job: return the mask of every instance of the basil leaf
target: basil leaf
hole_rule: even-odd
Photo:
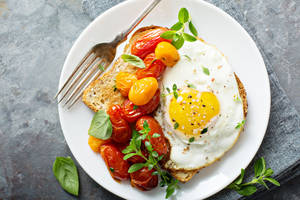
[[[185,33],[183,33],[183,37],[185,41],[192,42],[196,41],[197,39],[193,36],[189,34]]]
[[[172,41],[172,45],[177,49],[179,49],[183,46],[184,42],[184,39],[182,35],[179,35],[175,34]]]
[[[280,186],[280,183],[276,180],[272,178],[264,178],[264,179],[277,186]]]
[[[110,138],[112,133],[112,125],[109,117],[104,110],[99,110],[94,116],[91,123],[90,127],[88,131],[88,134],[95,137],[99,139],[105,140]]]
[[[135,153],[130,153],[126,155],[123,157],[123,160],[126,160],[138,154]]]
[[[191,21],[189,23],[189,29],[192,34],[196,37],[198,36],[198,33],[195,27]]]
[[[173,91],[176,91],[177,89],[177,85],[175,84],[174,83],[172,87]]]
[[[155,132],[152,136],[152,138],[156,138],[160,137],[160,134],[156,133]]]
[[[255,186],[249,185],[250,186],[245,186],[243,187],[239,190],[236,191],[241,195],[245,196],[249,196],[256,192],[256,190],[257,190]]]
[[[234,183],[239,185],[240,184],[242,183],[244,177],[245,171],[244,169],[241,169],[241,173],[239,177],[238,177]]]
[[[163,33],[159,36],[162,38],[167,39],[172,39],[174,36],[176,32],[174,31],[167,31]]]
[[[73,161],[70,157],[57,157],[53,165],[53,168],[52,168],[54,175],[59,182],[62,188],[69,193],[74,195],[78,196],[79,186],[79,182],[77,169]]]
[[[203,66],[202,65],[203,72],[204,74],[209,75],[210,75],[209,69]]]
[[[145,68],[145,64],[142,59],[141,59],[138,57],[134,55],[128,54],[124,54],[120,57],[122,58],[124,62],[126,62],[130,63],[130,64],[135,66],[139,68]]]
[[[171,29],[171,30],[178,31],[183,28],[183,23],[179,22],[178,22],[172,26]]]
[[[128,169],[128,173],[132,173],[137,171],[144,167],[146,165],[143,163],[138,163],[131,165],[132,166]]]
[[[265,163],[263,158],[260,158],[255,162],[254,167],[254,172],[256,177],[258,177],[264,173],[265,169],[265,164],[263,163]]]
[[[178,16],[179,22],[183,23],[183,24],[187,22],[188,22],[189,18],[189,14],[187,9],[185,8],[181,8],[178,14]]]

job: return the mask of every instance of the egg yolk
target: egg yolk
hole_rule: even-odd
[[[209,92],[200,92],[197,90],[190,88],[183,91],[178,91],[178,97],[177,99],[173,96],[170,103],[169,110],[169,114],[175,129],[176,129],[182,132],[187,136],[191,137],[200,135],[203,129],[207,128],[207,124],[219,113],[220,109],[219,102],[217,98],[213,93]]]

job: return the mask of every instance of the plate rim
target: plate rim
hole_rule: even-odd
[[[267,97],[268,101],[267,102],[268,106],[266,110],[267,111],[266,116],[265,122],[264,133],[259,142],[257,149],[253,153],[253,154],[249,156],[251,158],[245,168],[246,169],[252,161],[255,156],[260,148],[266,133],[270,117],[271,105],[271,92],[269,76],[267,70],[262,54],[256,43],[250,35],[239,22],[235,20],[232,16],[220,8],[210,3],[203,0],[195,0],[204,6],[208,7],[214,10],[226,18],[232,23],[237,26],[240,31],[241,29],[243,33],[247,38],[247,40],[250,40],[254,45],[259,54],[259,58],[264,66],[263,70],[265,74],[264,76],[266,80],[266,87],[268,92]],[[64,82],[64,73],[66,70],[68,61],[73,53],[77,47],[79,42],[90,29],[93,25],[97,23],[102,17],[108,15],[119,7],[121,7],[133,1],[138,1],[136,0],[126,0],[116,5],[105,11],[89,23],[80,34],[75,41],[70,49],[62,67],[60,75],[58,88],[60,88]],[[70,146],[70,142],[67,138],[63,129],[62,117],[61,113],[63,109],[58,105],[59,120],[64,137],[69,148],[72,154],[77,162],[87,175],[95,181],[99,185],[115,195],[122,198],[126,198],[124,195],[116,190],[113,190],[107,185],[100,184],[89,172],[85,170],[81,161],[77,157],[72,150]],[[220,185],[210,194],[203,197],[207,198],[214,195],[222,190],[232,182],[227,183]],[[232,180],[235,180],[239,175],[238,175]]]

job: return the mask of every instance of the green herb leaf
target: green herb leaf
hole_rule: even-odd
[[[160,134],[156,133],[155,132],[152,136],[152,138],[157,138],[161,136]]]
[[[162,156],[159,156],[157,160],[159,161],[163,159],[164,155],[160,155]]]
[[[99,139],[106,140],[110,138],[112,134],[112,125],[109,117],[104,110],[99,110],[94,116],[91,123],[90,127],[88,131],[88,134],[95,137]]]
[[[117,91],[117,88],[115,84],[113,87],[113,90],[114,92]]]
[[[191,88],[196,89],[196,86],[192,84],[187,84],[187,87]]]
[[[184,23],[188,22],[188,21],[190,17],[187,9],[185,8],[181,8],[178,15],[179,22]]]
[[[74,195],[78,196],[79,188],[79,183],[78,174],[76,166],[73,161],[70,157],[57,157],[53,165],[53,168],[52,168],[54,175],[60,184],[63,189],[69,193]]]
[[[105,71],[104,66],[101,64],[100,63],[98,67],[101,71]]]
[[[158,175],[159,174],[158,171],[154,171],[153,173],[152,171],[152,176]]]
[[[139,107],[136,105],[135,105],[133,106],[133,110],[135,110]]]
[[[157,158],[159,155],[156,151],[153,151],[152,154],[153,157]]]
[[[184,39],[182,35],[179,35],[175,34],[172,41],[172,45],[177,49],[180,49],[183,45],[185,40]]]
[[[163,33],[159,36],[162,38],[167,39],[173,39],[173,38],[176,33],[175,31],[167,31]]]
[[[174,83],[172,87],[173,91],[176,91],[177,89],[177,85],[175,84]]]
[[[201,132],[201,134],[203,134],[207,132],[208,130],[208,128],[204,128]]]
[[[149,152],[151,152],[153,149],[151,143],[148,141],[146,141],[145,144],[146,147]]]
[[[203,72],[204,74],[209,75],[210,75],[210,73],[209,69],[203,66],[202,65]]]
[[[244,169],[241,169],[241,173],[239,177],[236,179],[234,183],[239,185],[240,184],[242,183],[244,177],[245,171]]]
[[[190,138],[189,139],[189,143],[190,143],[194,142],[195,138],[196,137],[192,137]]]
[[[126,154],[123,158],[125,160],[126,160],[138,154],[134,153],[128,153],[130,154]]]
[[[146,165],[143,163],[138,163],[131,165],[129,169],[128,168],[128,173],[132,173],[137,171],[144,167]]]
[[[167,199],[176,191],[174,190],[178,187],[177,183],[178,185],[178,180],[174,179],[171,179],[171,182],[168,186],[166,190],[166,194],[165,198]]]
[[[264,178],[264,179],[277,186],[280,186],[280,183],[276,180],[272,178]]]
[[[269,190],[269,188],[265,182],[261,179],[256,180],[259,182],[257,183],[259,183],[265,187],[265,188]]]
[[[114,168],[111,167],[109,168],[111,172],[114,172]]]
[[[179,125],[176,121],[174,124],[174,129],[176,129],[180,126]]]
[[[183,33],[183,37],[185,41],[191,42],[195,42],[197,39],[193,36],[189,34],[185,33]]]
[[[198,33],[195,27],[191,21],[189,23],[189,29],[192,34],[196,37],[198,36]]]
[[[177,23],[173,25],[170,29],[176,31],[178,31],[183,28],[183,23],[179,22],[177,22]]]
[[[264,174],[265,170],[265,160],[262,158],[260,158],[255,162],[254,167],[254,172],[256,177],[258,177]]]
[[[171,92],[169,88],[167,87],[166,89],[169,94]]]
[[[190,62],[193,60],[187,55],[182,55]]]
[[[265,172],[264,176],[268,177],[272,175],[273,174],[273,170],[270,168],[268,168]]]
[[[122,58],[124,62],[126,62],[130,63],[130,64],[135,66],[139,68],[145,68],[145,64],[142,59],[141,59],[138,57],[134,55],[128,54],[124,54],[120,57]]]
[[[236,127],[235,128],[235,129],[239,129],[243,127],[245,123],[245,120],[241,121],[243,122],[238,123]]]
[[[239,191],[238,189],[237,192],[241,195],[245,196],[249,196],[256,192],[257,190],[255,186],[251,185],[247,186],[242,187]]]

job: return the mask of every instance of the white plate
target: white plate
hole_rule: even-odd
[[[178,12],[181,7],[186,7],[191,14],[193,21],[199,32],[200,36],[209,43],[216,45],[227,57],[234,70],[240,78],[244,84],[248,95],[249,112],[245,129],[235,146],[218,162],[200,171],[190,182],[181,185],[181,188],[175,197],[178,199],[202,199],[210,196],[221,190],[234,180],[239,174],[241,168],[246,168],[256,153],[263,139],[268,123],[270,108],[270,90],[267,72],[261,55],[254,42],[244,29],[231,17],[223,11],[208,3],[198,0],[163,0],[139,26],[155,25],[171,27],[177,20],[177,16]],[[82,167],[95,181],[108,190],[117,195],[126,199],[164,199],[165,191],[159,187],[149,192],[142,192],[130,186],[129,181],[119,184],[112,179],[100,155],[93,152],[88,145],[88,130],[93,114],[84,104],[80,102],[69,111],[59,106],[60,121],[65,138],[74,156]],[[63,68],[60,79],[60,86],[71,73],[76,65],[93,44],[112,40],[117,33],[127,28],[128,25],[147,4],[147,0],[130,0],[122,3],[105,12],[97,18],[87,27],[76,41],[68,55]],[[119,55],[123,51],[124,44],[119,47],[118,51]]]

